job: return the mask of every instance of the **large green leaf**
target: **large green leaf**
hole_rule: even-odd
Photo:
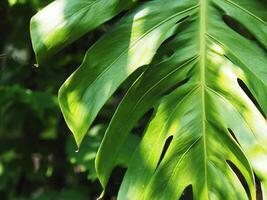
[[[267,133],[266,121],[238,84],[238,79],[243,80],[255,96],[265,113],[267,99],[266,88],[267,84],[266,33],[266,23],[259,17],[266,18],[266,12],[262,15],[258,12],[253,14],[245,8],[252,6],[260,12],[260,3],[254,2],[244,6],[225,1],[203,1],[195,3],[200,6],[195,8],[193,14],[188,13],[189,17],[182,25],[174,39],[165,46],[176,53],[159,64],[153,64],[142,76],[129,91],[119,107],[112,120],[98,154],[96,165],[100,180],[105,187],[114,165],[118,152],[122,151],[121,146],[133,126],[147,110],[154,108],[155,115],[145,131],[142,142],[136,151],[130,163],[119,192],[119,199],[177,199],[188,185],[192,185],[195,199],[247,199],[246,192],[237,177],[226,161],[231,161],[241,172],[245,178],[250,190],[251,198],[255,200],[255,183],[252,168],[260,178],[264,187],[266,177],[267,155],[266,141]],[[254,42],[249,40],[233,30],[226,23],[230,17],[242,24],[255,36]],[[165,142],[172,134],[173,140],[159,166],[158,164]],[[167,96],[163,96],[167,90],[185,79],[190,80]],[[240,145],[236,143],[231,135],[230,130],[234,133]],[[179,5],[172,1],[172,5]]]
[[[123,151],[133,128],[147,111],[153,109],[154,113],[144,132],[140,142],[127,165],[127,170],[120,188],[118,199],[179,199],[185,188],[191,185],[193,189],[194,199],[256,199],[256,188],[255,173],[260,181],[263,199],[267,199],[267,123],[265,118],[267,113],[267,14],[266,3],[261,0],[154,0],[142,3],[119,22],[116,27],[89,49],[82,64],[63,85],[59,94],[61,108],[67,123],[74,134],[77,144],[79,145],[102,106],[126,78],[140,66],[150,64],[130,88],[116,111],[106,132],[96,158],[96,170],[101,183],[105,190],[112,171],[118,163],[119,154]]]

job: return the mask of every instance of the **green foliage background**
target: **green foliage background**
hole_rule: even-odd
[[[104,132],[106,125],[121,97],[122,89],[112,98],[95,121],[90,134],[90,141],[86,138],[79,152],[75,152],[77,147],[71,134],[66,125],[60,112],[57,100],[57,91],[64,81],[75,69],[80,64],[89,45],[95,42],[110,26],[111,22],[90,33],[57,55],[57,59],[48,60],[42,67],[37,68],[34,54],[31,45],[29,31],[29,22],[31,17],[44,6],[51,2],[51,0],[0,0],[0,123],[0,199],[23,200],[21,199],[47,200],[60,199],[64,200],[73,199],[81,200],[86,199],[95,199],[101,192],[101,187],[97,181],[94,166],[94,158]],[[116,192],[116,187],[118,183],[119,170],[115,176],[107,198],[110,199]]]

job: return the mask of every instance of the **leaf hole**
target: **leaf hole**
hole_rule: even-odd
[[[265,45],[259,41],[251,31],[242,24],[233,18],[229,16],[224,14],[223,17],[222,16],[224,22],[233,30],[245,38],[249,40],[254,41],[256,45],[264,51],[267,52],[266,45]]]
[[[161,50],[163,47],[164,49],[164,56],[168,56],[168,57],[172,56],[175,52],[173,49],[168,47],[168,44],[175,39],[180,32],[180,27],[185,24],[183,23],[185,22],[189,19],[190,15],[186,16],[178,20],[175,24],[178,24],[179,26],[178,25],[174,33],[163,42],[158,49]],[[161,53],[162,55],[162,52]]]
[[[152,108],[146,112],[139,120],[136,124],[138,124],[132,129],[132,133],[137,136],[140,137],[142,137],[142,135],[145,129],[153,114],[154,110],[154,108]]]
[[[259,200],[263,200],[263,195],[261,186],[261,182],[259,178],[257,177],[255,173],[254,174],[256,186],[256,199]]]
[[[239,180],[243,186],[243,188],[244,188],[249,199],[252,199],[251,194],[249,188],[249,187],[245,178],[241,172],[236,166],[235,164],[228,160],[226,161],[229,166],[237,176]]]
[[[158,162],[157,167],[157,169],[163,159],[171,143],[173,139],[173,135],[170,136],[166,139],[165,144],[162,151],[160,158]]]
[[[164,41],[159,48],[159,49],[164,46],[165,46],[170,42],[176,38],[177,34],[178,33],[175,33],[169,37],[165,40]]]
[[[173,41],[176,38],[177,34],[178,33],[175,33],[169,37],[164,41],[163,42],[158,49],[158,52],[157,50],[156,55],[158,55],[158,57],[165,57],[169,58],[170,57],[175,53],[174,49],[173,49],[169,47],[169,43]]]
[[[188,16],[190,15],[186,16],[178,20],[175,24],[179,24],[184,22],[189,19],[190,16]]]
[[[224,13],[223,17],[222,17],[224,22],[233,30],[245,38],[249,40],[256,40],[256,39],[252,33],[242,24],[235,19],[228,15],[225,15]]]
[[[187,78],[175,84],[167,89],[162,95],[163,96],[165,96],[171,93],[175,90],[183,85],[185,85],[190,79],[191,78]]]
[[[193,189],[192,185],[190,185],[186,187],[183,192],[180,198],[178,199],[181,200],[193,200]]]
[[[125,168],[118,166],[114,168],[111,175],[107,185],[105,194],[103,200],[108,199],[114,199],[117,195],[121,184],[124,176],[126,172],[126,168]]]
[[[240,145],[240,144],[237,139],[233,131],[229,128],[228,129],[228,130],[234,140]]]
[[[187,22],[190,17],[189,15],[182,18],[175,23],[177,25],[176,29],[173,34],[169,37],[162,43],[158,49],[157,53],[156,54],[158,58],[168,58],[175,54],[175,49],[172,45],[171,43],[177,36],[177,35],[181,33],[181,31],[185,30]]]
[[[237,81],[239,85],[246,94],[256,107],[260,113],[261,113],[264,118],[266,118],[266,116],[263,111],[261,107],[260,106],[260,105],[252,93],[247,86],[241,79],[237,78]]]

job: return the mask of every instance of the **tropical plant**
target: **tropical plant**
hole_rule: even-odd
[[[144,131],[141,139],[133,152],[129,151],[127,163],[122,162],[128,167],[120,187],[117,199],[178,199],[185,189],[191,186],[193,191],[194,199],[246,199],[267,198],[267,125],[266,121],[267,107],[267,15],[266,2],[262,0],[155,0],[146,1],[126,0],[56,0],[34,16],[31,21],[31,36],[38,63],[42,64],[46,59],[85,34],[116,16],[121,19],[97,42],[89,48],[80,67],[68,78],[59,91],[59,102],[67,124],[73,133],[78,147],[101,108],[123,82],[138,69],[138,76],[120,103],[107,129],[96,158],[96,167],[97,175],[103,187],[103,195],[113,169],[121,163],[121,157],[127,144],[131,144],[132,129],[148,111],[153,110],[153,114]]]

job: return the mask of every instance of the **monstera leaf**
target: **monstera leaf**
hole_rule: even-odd
[[[186,188],[192,187],[194,199],[253,199],[260,198],[267,199],[267,124],[266,120],[267,104],[267,3],[263,0],[152,0],[148,1],[136,2],[127,14],[103,37],[88,50],[82,64],[68,79],[61,88],[59,94],[60,105],[67,124],[74,134],[77,144],[79,145],[99,111],[108,99],[127,77],[140,67],[146,65],[145,71],[141,74],[128,91],[118,107],[107,129],[96,158],[96,168],[98,177],[104,189],[103,195],[113,169],[118,165],[119,154],[124,151],[125,144],[130,143],[127,139],[135,125],[149,111],[153,110],[153,114],[143,134],[141,141],[136,147],[127,164],[127,170],[119,190],[118,199],[138,200],[143,199],[179,199]],[[118,13],[110,11],[116,9],[115,3],[107,5],[107,1],[94,1],[76,0],[81,3],[89,2],[102,3],[97,12],[76,7],[65,0],[67,10],[73,10],[77,13],[93,13],[85,23],[80,23],[78,18],[69,19],[66,12],[66,24],[56,26],[56,30],[73,28],[76,22],[75,29],[88,30],[103,13]],[[39,38],[35,33],[42,31],[37,28],[47,26],[52,17],[45,9],[33,19],[39,19],[38,15],[47,16],[32,22],[39,24],[32,27],[33,41],[37,56],[43,52],[45,47],[38,44],[46,38],[47,33]],[[52,45],[71,37],[77,39],[76,30],[68,30],[68,37],[49,39]],[[130,1],[111,1],[120,3],[128,9]]]

